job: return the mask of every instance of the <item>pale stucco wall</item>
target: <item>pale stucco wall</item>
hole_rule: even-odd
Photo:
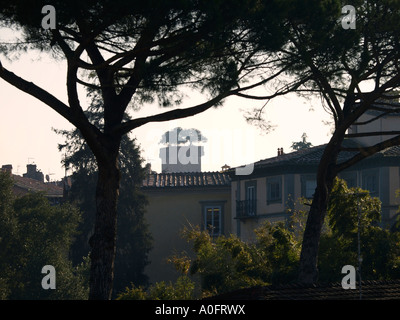
[[[150,231],[154,239],[153,248],[149,255],[150,264],[146,267],[145,272],[149,277],[151,283],[162,281],[175,281],[179,274],[171,263],[167,263],[167,259],[174,254],[184,251],[193,254],[191,247],[181,236],[180,234],[184,227],[197,226],[202,226],[202,208],[201,201],[225,201],[224,216],[224,229],[225,233],[229,233],[231,229],[231,223],[230,214],[231,210],[230,193],[230,189],[228,187],[222,192],[218,190],[198,191],[190,191],[179,189],[156,191],[145,191],[148,197],[149,203],[145,217],[149,225]]]

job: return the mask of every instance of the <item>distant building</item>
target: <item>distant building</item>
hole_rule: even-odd
[[[231,205],[234,210],[232,214],[232,232],[244,240],[253,241],[255,236],[254,230],[264,221],[285,221],[289,216],[288,209],[293,209],[296,201],[301,197],[312,199],[317,184],[316,180],[318,165],[327,144],[317,146],[285,154],[279,147],[277,156],[254,162],[254,169],[251,175],[239,176],[234,174],[234,170],[230,170],[231,178]],[[340,172],[338,176],[346,181],[349,187],[359,187],[369,191],[370,195],[379,198],[382,203],[382,215],[381,226],[390,227],[394,223],[398,213],[400,201],[396,191],[400,189],[400,146],[393,146],[377,153]],[[382,132],[396,130],[400,125],[400,117],[398,113],[390,114],[383,114],[374,110],[367,113],[357,121],[363,125],[350,126],[349,133]],[[369,146],[393,137],[379,134],[375,136],[357,137],[344,140],[343,147],[354,148],[362,146]],[[359,151],[341,151],[338,157],[338,163],[343,162],[353,157]]]
[[[316,186],[316,176],[319,163],[326,145],[321,145],[262,160],[254,163],[254,170],[251,175],[243,176],[238,176],[231,172],[231,198],[233,211],[231,225],[234,226],[232,232],[244,240],[254,240],[254,231],[265,219],[271,222],[278,221],[284,221],[290,217],[287,209],[293,209],[296,201],[302,197],[312,199]],[[400,147],[393,147],[382,151],[356,164],[340,173],[338,177],[345,180],[349,187],[360,187],[370,192],[371,196],[379,197],[382,202],[382,226],[392,226],[400,204],[399,200],[396,196],[396,192],[400,187]],[[344,161],[353,156],[356,152],[343,152],[339,157],[338,161]],[[344,146],[355,146],[354,142],[346,141]]]
[[[16,175],[12,173],[13,165],[8,164],[2,166],[1,170],[9,173],[12,178],[14,182],[13,188],[13,192],[16,197],[20,197],[27,194],[31,192],[43,192],[46,197],[50,202],[52,204],[58,204],[62,202],[64,197],[64,189],[62,184],[52,183],[44,183],[44,179],[42,173],[36,169],[36,165],[27,164],[28,172],[22,176]]]

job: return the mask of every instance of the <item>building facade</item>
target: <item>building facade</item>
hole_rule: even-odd
[[[170,257],[177,253],[185,252],[193,256],[191,245],[184,240],[181,233],[184,228],[190,228],[198,226],[203,230],[207,230],[213,238],[223,234],[229,234],[231,229],[231,201],[230,180],[227,174],[219,172],[188,172],[186,173],[150,173],[142,183],[142,190],[147,196],[149,203],[145,216],[147,222],[153,238],[153,249],[149,255],[150,264],[146,268],[145,272],[149,277],[151,283],[162,281],[174,281],[179,275],[172,264],[167,262]]]
[[[312,199],[316,186],[316,175],[319,162],[326,145],[321,145],[314,147],[286,154],[282,153],[275,157],[255,162],[253,174],[246,176],[237,176],[231,173],[231,207],[234,208],[231,225],[235,228],[231,231],[245,241],[254,241],[254,230],[265,220],[273,222],[286,220],[289,216],[288,209],[295,209],[296,201],[302,197]],[[396,195],[396,191],[400,188],[400,147],[395,146],[382,151],[362,161],[339,174],[339,178],[345,179],[349,187],[360,187],[369,191],[372,196],[379,197],[382,203],[382,226],[389,226],[393,224],[400,202]],[[341,155],[340,161],[353,156],[349,151]]]

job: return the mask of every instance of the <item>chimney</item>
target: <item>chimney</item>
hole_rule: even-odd
[[[27,164],[27,173],[23,174],[24,179],[25,178],[28,178],[40,181],[40,182],[44,182],[44,177],[43,173],[39,170],[37,170],[37,168],[36,164]]]
[[[2,167],[2,171],[7,172],[11,175],[12,175],[12,165],[10,164],[6,165],[3,165]]]
[[[283,149],[284,148],[279,148],[278,147],[277,152],[278,150],[277,155],[280,156],[284,154]]]
[[[27,174],[30,176],[34,176],[36,173],[37,169],[37,165],[35,164],[27,164]]]

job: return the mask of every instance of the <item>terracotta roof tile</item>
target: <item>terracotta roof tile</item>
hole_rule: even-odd
[[[14,181],[14,186],[24,190],[27,192],[44,192],[47,196],[58,197],[62,197],[63,195],[63,188],[54,184],[50,183],[46,183],[36,180],[28,178],[13,174],[12,177]]]
[[[230,186],[230,178],[228,174],[219,172],[186,172],[184,173],[153,173],[148,175],[146,179],[143,180],[142,187],[145,188],[158,188],[181,187],[192,187],[215,186]]]

